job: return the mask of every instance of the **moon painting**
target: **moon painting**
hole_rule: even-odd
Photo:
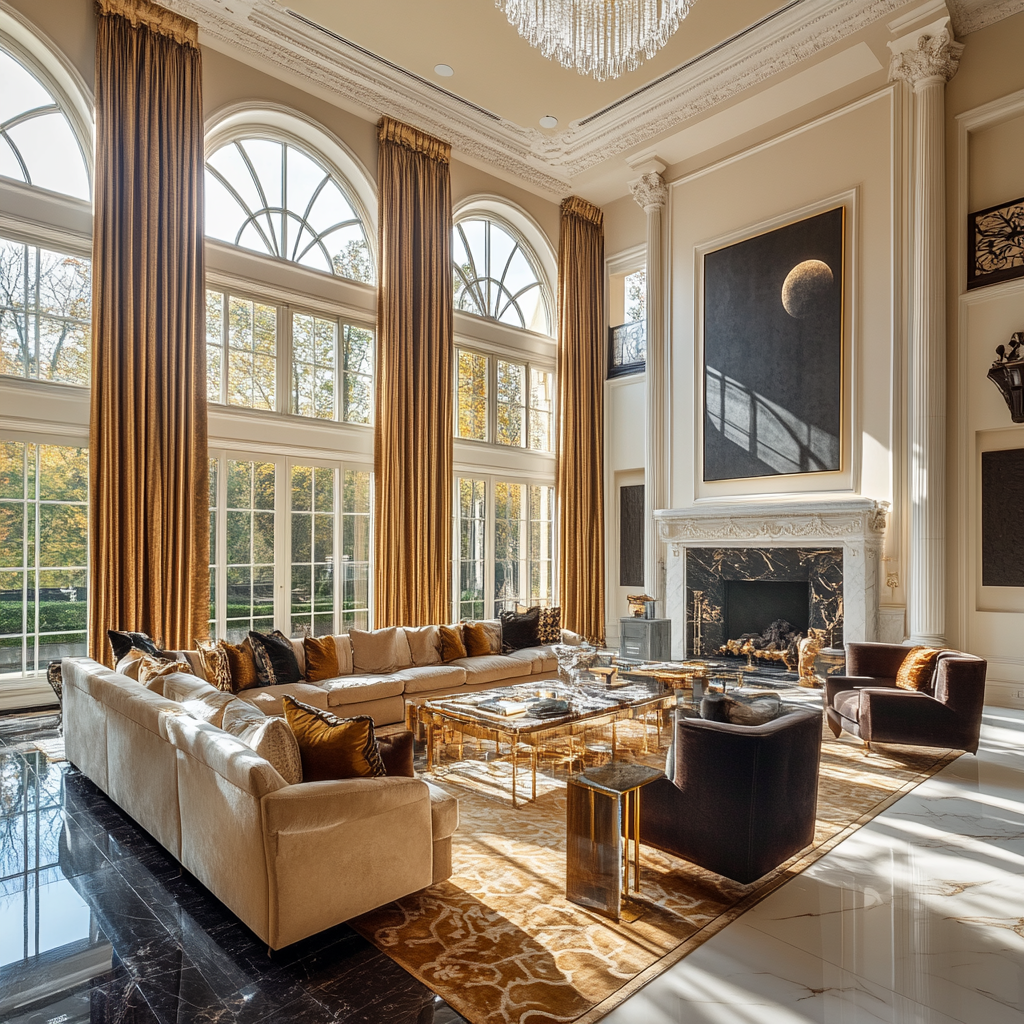
[[[837,208],[704,254],[704,481],[720,481],[781,475],[834,472],[841,470],[843,395],[843,307],[845,207]]]

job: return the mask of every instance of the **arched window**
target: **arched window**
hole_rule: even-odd
[[[510,228],[496,220],[472,214],[455,224],[452,249],[455,308],[510,325],[545,334],[551,334],[550,303],[534,253]]]
[[[206,162],[206,232],[207,236],[300,265],[358,281],[373,283],[374,270],[364,225],[345,182],[320,159],[292,143],[257,137],[244,137],[227,142],[213,151]]]
[[[6,49],[0,49],[0,175],[34,186],[88,201],[91,197],[89,169],[82,145],[62,104],[25,62]]]

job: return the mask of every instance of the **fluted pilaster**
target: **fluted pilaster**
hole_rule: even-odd
[[[659,540],[653,513],[657,509],[666,507],[664,443],[665,375],[665,316],[662,238],[662,212],[667,200],[667,189],[659,172],[648,172],[630,185],[633,197],[646,213],[647,265],[646,284],[645,463],[645,525],[644,576],[646,593],[661,602],[665,599],[662,577],[662,545]]]
[[[946,330],[945,289],[946,240],[944,214],[945,204],[944,85],[956,72],[963,46],[953,40],[947,18],[915,35],[890,44],[894,52],[890,66],[890,80],[903,79],[912,85],[914,94],[914,158],[912,311],[909,353],[909,407],[910,529],[908,610],[911,641],[940,646],[945,642],[945,529]]]

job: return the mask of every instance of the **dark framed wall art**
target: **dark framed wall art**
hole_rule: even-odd
[[[845,209],[844,205],[704,254],[703,360],[704,392],[703,480],[716,481],[842,470],[843,362]]]
[[[967,236],[968,241],[967,282],[968,289],[1024,276],[1024,197],[1014,201],[969,214]]]

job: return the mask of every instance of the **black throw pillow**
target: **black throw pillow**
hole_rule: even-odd
[[[279,629],[269,634],[264,634],[251,630],[248,635],[252,648],[259,685],[275,685],[302,681],[303,677],[300,671],[295,653],[290,641]]]
[[[107,634],[112,648],[115,666],[131,649],[138,649],[149,655],[162,660],[167,660],[174,657],[172,653],[160,649],[148,634],[139,632],[108,630]]]
[[[533,607],[522,613],[507,611],[501,611],[500,616],[502,632],[502,653],[508,653],[522,649],[539,646],[538,634],[540,607]]]

